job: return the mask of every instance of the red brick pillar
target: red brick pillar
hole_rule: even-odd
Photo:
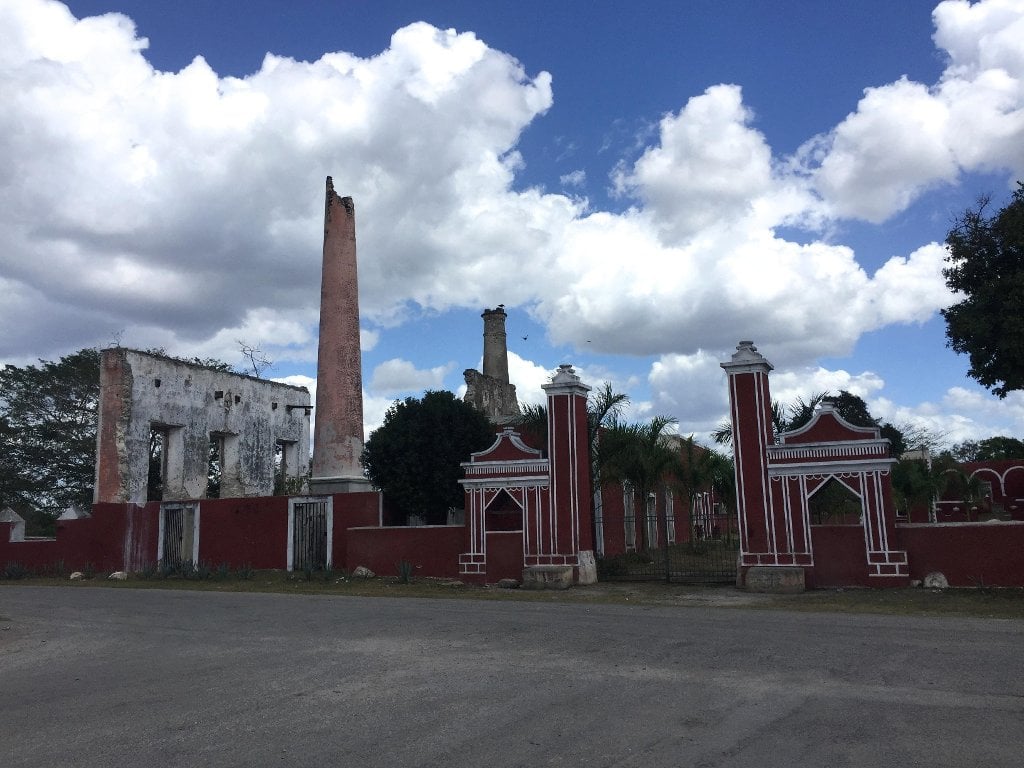
[[[591,387],[582,383],[570,365],[562,365],[550,383],[543,386],[547,394],[549,479],[549,514],[541,516],[539,520],[529,521],[524,530],[525,566],[524,583],[530,581],[530,569],[571,568],[571,578],[579,583],[592,583],[596,578],[593,554],[591,511],[591,486],[587,418],[587,397]]]
[[[771,510],[771,499],[768,481],[768,464],[767,447],[774,442],[768,374],[774,368],[758,351],[751,341],[741,341],[730,361],[720,364],[728,376],[728,380],[736,473],[737,506],[740,537],[741,573],[750,566],[775,564],[777,525]]]

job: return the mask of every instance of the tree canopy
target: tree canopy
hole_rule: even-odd
[[[395,401],[388,410],[380,427],[372,432],[364,447],[362,462],[368,478],[404,515],[419,515],[428,524],[445,524],[448,508],[464,506],[464,492],[458,481],[462,476],[461,462],[469,460],[470,453],[488,448],[495,440],[495,429],[484,415],[448,391],[427,391],[422,398],[409,397],[401,401]]]
[[[42,361],[38,364],[22,367],[7,365],[0,372],[0,507],[9,506],[19,511],[42,510],[51,514],[58,514],[72,504],[84,509],[92,504],[99,392],[99,350],[83,349],[56,362]]]
[[[957,352],[969,355],[970,365],[968,374],[1002,399],[1011,391],[1024,389],[1024,183],[1018,181],[1018,187],[1008,204],[990,217],[985,214],[990,199],[983,198],[956,220],[946,239],[949,252],[943,273],[948,287],[963,297],[959,302],[943,310],[948,345]]]
[[[978,441],[965,441],[954,446],[951,452],[953,457],[960,462],[971,462],[1016,459],[1024,459],[1024,442],[1015,438],[1004,436],[995,436]]]

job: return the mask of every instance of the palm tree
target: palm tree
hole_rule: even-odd
[[[601,442],[603,455],[601,462],[602,480],[628,483],[635,498],[639,498],[645,513],[650,494],[663,482],[665,477],[678,464],[678,455],[666,438],[668,428],[678,422],[674,417],[656,416],[646,423],[628,424],[613,421],[602,435]],[[641,549],[648,549],[651,543],[647,539],[646,526],[641,526]]]
[[[726,545],[732,547],[732,522],[737,514],[736,503],[736,490],[735,465],[733,457],[724,455],[715,451],[709,451],[712,463],[711,480],[711,485],[716,497],[723,506],[727,513],[726,530]]]
[[[828,392],[813,393],[806,401],[803,397],[798,397],[791,403],[787,405],[775,400],[771,402],[771,415],[774,434],[776,441],[782,433],[796,429],[808,423],[819,405],[830,396]],[[725,419],[717,425],[711,433],[711,438],[717,443],[723,445],[732,445],[733,435],[731,420]]]
[[[687,500],[689,525],[689,545],[692,551],[696,546],[696,532],[694,516],[694,510],[698,494],[703,490],[713,486],[716,472],[720,471],[718,467],[717,454],[696,443],[692,435],[681,442],[679,456],[673,472],[675,479],[674,483],[681,497]]]
[[[526,437],[528,442],[535,443],[542,451],[546,451],[547,441],[547,410],[545,405],[537,404],[520,404],[520,416],[515,420],[515,424]]]

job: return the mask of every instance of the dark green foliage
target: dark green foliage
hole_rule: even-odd
[[[422,398],[410,397],[392,404],[385,416],[383,424],[369,436],[362,455],[362,464],[371,483],[383,492],[403,515],[419,515],[429,524],[445,524],[449,507],[463,508],[464,492],[458,481],[462,476],[461,462],[468,461],[471,453],[489,447],[495,440],[495,430],[486,417],[448,391],[427,391]]]
[[[810,498],[809,504],[812,524],[856,524],[860,522],[861,502],[846,486],[836,479],[832,478]]]
[[[966,441],[953,447],[952,452],[953,457],[959,461],[964,462],[989,461],[1015,459],[1024,459],[1024,441],[1005,436],[996,436],[979,441]]]
[[[667,475],[676,471],[679,463],[679,456],[672,443],[666,439],[668,428],[677,422],[673,417],[656,416],[646,423],[628,424],[614,423],[601,433],[600,441],[602,482],[616,482],[629,483],[636,498],[636,516],[646,515],[646,504],[650,494],[664,482]],[[651,543],[646,541],[646,526],[640,526],[641,536],[641,549],[648,549]]]
[[[1018,181],[1018,187],[1008,204],[990,217],[986,217],[987,197],[980,200],[976,207],[968,210],[956,221],[946,237],[949,253],[943,273],[948,287],[965,298],[941,312],[947,323],[947,342],[956,352],[969,355],[969,375],[1002,399],[1011,391],[1024,389],[1024,183]]]
[[[22,564],[18,562],[8,562],[0,573],[5,579],[14,580],[18,580],[26,578],[31,575],[29,570]]]
[[[71,505],[86,508],[92,503],[99,388],[99,350],[85,349],[62,358],[57,362],[40,361],[38,366],[6,366],[0,372],[0,507],[9,506],[20,512],[34,508],[56,515]]]
[[[545,405],[533,404],[521,404],[519,417],[515,421],[516,428],[523,437],[528,445],[541,450],[546,454],[547,444],[547,410]]]

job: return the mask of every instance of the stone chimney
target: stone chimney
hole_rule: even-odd
[[[481,316],[484,322],[483,375],[491,377],[505,384],[509,384],[505,322],[507,317],[503,307],[499,306],[495,309],[485,309]]]
[[[520,413],[515,386],[509,382],[505,324],[507,316],[502,305],[494,309],[485,309],[481,315],[484,321],[483,373],[473,369],[463,371],[467,389],[464,400],[488,417],[496,425],[511,423]]]
[[[332,493],[369,490],[360,462],[364,439],[361,382],[361,357],[354,204],[351,197],[338,197],[331,178],[327,176],[316,398],[311,487],[312,493]]]

